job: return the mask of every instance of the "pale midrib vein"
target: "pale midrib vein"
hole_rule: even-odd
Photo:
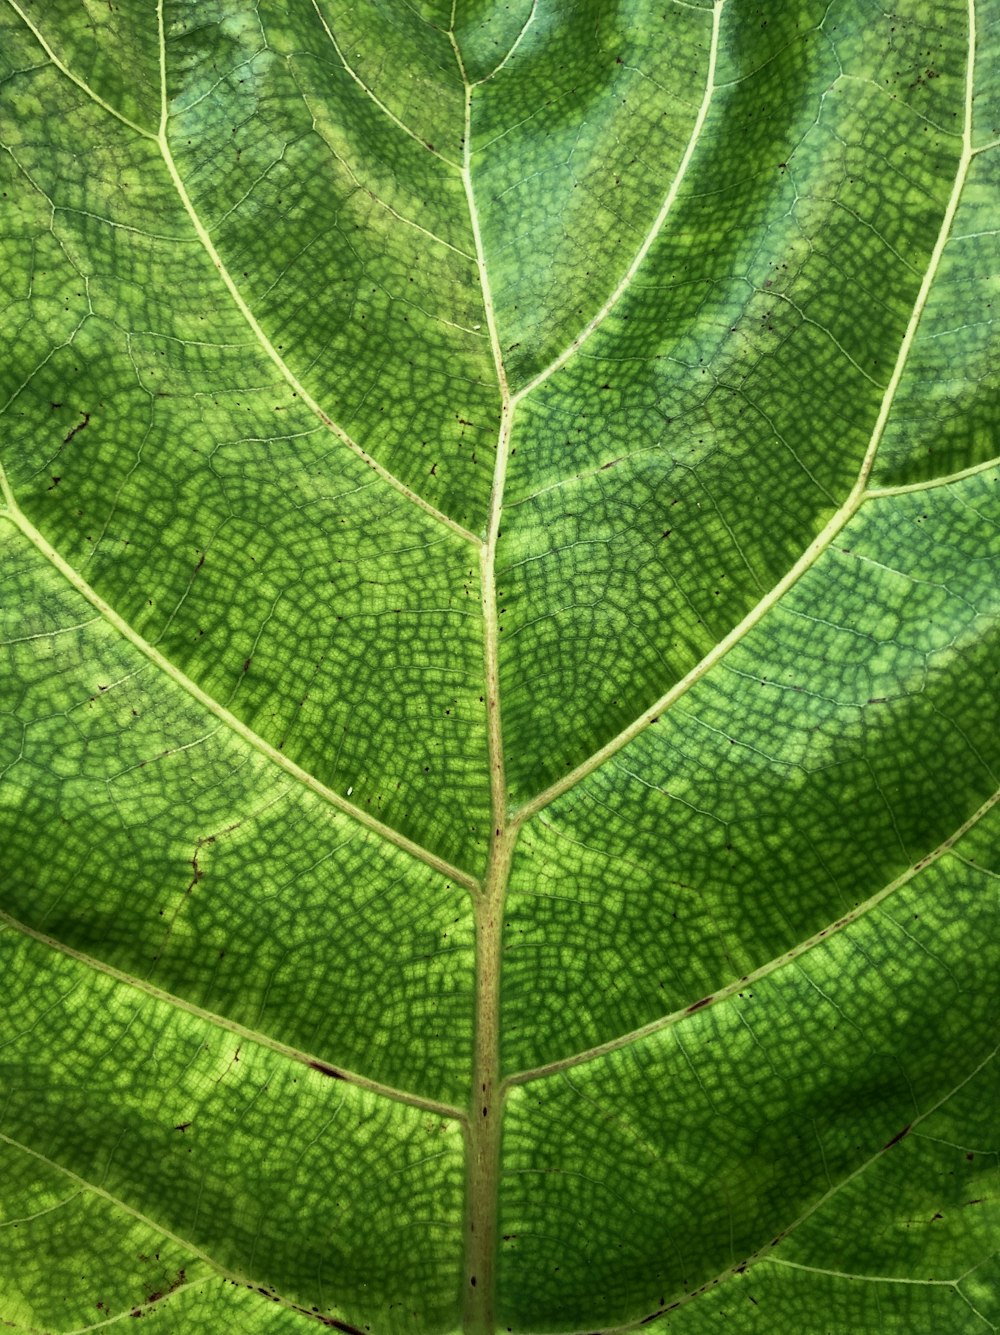
[[[259,344],[297,396],[337,438],[380,477],[406,499],[464,540],[477,545],[481,540],[409,487],[370,455],[337,423],[327,414],[299,380],[266,334],[249,307],[218,252],[191,199],[176,166],[169,143],[167,131],[169,113],[166,74],[166,43],[162,0],[158,0],[157,8],[159,31],[161,90],[161,122],[156,140],[176,192],[198,238],[229,293],[234,303]]]
[[[728,654],[767,614],[817,561],[867,500],[886,494],[882,491],[868,490],[868,481],[938,268],[950,235],[971,160],[974,155],[971,143],[975,22],[970,13],[971,46],[967,70],[962,149],[947,206],[900,345],[899,351],[855,482],[847,498],[786,574],[712,650],[638,717],[590,757],[519,808],[512,817],[520,825],[582,780],[648,727]]]
[[[513,395],[513,402],[517,403],[556,373],[598,329],[615,308],[628,289],[660,232],[675,203],[700,139],[708,114],[714,91],[722,12],[727,0],[715,0],[712,15],[712,28],[705,87],[700,105],[680,163],[658,213],[628,268],[616,287],[600,309],[577,336],[553,361]]]
[[[329,1062],[325,1059],[275,1039],[260,1031],[200,1006],[85,952],[78,950],[0,910],[0,923],[101,974],[210,1025],[318,1072],[333,1071],[338,1080],[397,1102],[461,1122],[465,1122],[465,1113],[457,1107],[379,1082]]]
[[[862,1174],[866,1172],[898,1143],[899,1137],[882,1146],[810,1205],[794,1220],[738,1264],[729,1266],[690,1292],[684,1294],[655,1313],[619,1326],[602,1329],[601,1335],[628,1335],[646,1327],[653,1317],[671,1313],[699,1298],[735,1274],[741,1274],[755,1265],[775,1260],[774,1247],[787,1238]],[[1000,1054],[999,1046],[987,1054],[968,1075],[925,1111],[913,1117],[907,1128],[907,1134],[936,1113],[972,1081]]]
[[[717,990],[710,998],[670,1013],[616,1038],[544,1065],[507,1076],[504,1081],[505,1088],[523,1084],[570,1069],[614,1052],[702,1013],[740,993],[829,941],[863,918],[922,872],[934,864],[983,819],[1000,800],[1000,790],[994,793],[956,830],[938,846],[849,912],[779,956],[775,957],[746,975]]]
[[[27,539],[100,614],[117,632],[165,675],[249,745],[333,807],[455,883],[472,892],[479,890],[479,881],[343,798],[263,738],[205,691],[145,639],[101,597],[40,533],[15,504],[11,503],[5,514]]]
[[[244,1273],[229,1269],[216,1261],[199,1246],[150,1216],[132,1206],[103,1187],[93,1183],[64,1165],[26,1144],[0,1132],[0,1142],[30,1157],[63,1175],[86,1191],[100,1198],[161,1236],[168,1239],[205,1264],[218,1276],[240,1288],[258,1290],[262,1282]],[[315,1322],[315,1315],[269,1287],[263,1296]]]
[[[484,668],[491,803],[490,850],[482,893],[475,898],[476,957],[474,1042],[466,1159],[463,1327],[467,1335],[491,1335],[495,1328],[495,1298],[498,1249],[498,1202],[503,1099],[500,1078],[500,973],[502,956],[503,910],[517,831],[508,822],[500,694],[499,639],[496,587],[496,555],[513,418],[513,406],[500,343],[471,170],[472,148],[472,85],[469,81],[453,24],[448,33],[464,88],[464,119],[462,176],[473,238],[483,306],[501,401],[500,421],[485,538],[480,549]]]

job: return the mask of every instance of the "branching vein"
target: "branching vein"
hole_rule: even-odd
[[[1000,802],[1000,789],[991,795],[966,821],[938,846],[849,912],[784,953],[772,959],[746,975],[717,990],[709,1000],[697,1003],[698,1013],[725,1001],[795,961],[856,923],[946,854]],[[607,1042],[538,1067],[507,1076],[505,1086],[524,1084],[596,1059],[630,1045],[648,1036],[679,1024],[692,1013],[689,1007],[668,1014]]]
[[[23,923],[0,909],[0,924],[40,943],[158,1001],[163,1002],[200,1020],[212,1027],[226,1031],[307,1067],[334,1071],[338,1079],[401,1103],[456,1120],[464,1120],[464,1113],[451,1105],[402,1090],[339,1067],[332,1067],[320,1057],[274,1039],[267,1034],[199,1006],[84,952],[75,949]]]
[[[299,380],[267,335],[248,306],[233,278],[218,252],[189,195],[175,163],[168,139],[168,121],[169,117],[166,70],[166,43],[162,0],[157,0],[160,44],[161,118],[157,141],[173,185],[195,232],[237,307],[261,347],[299,398],[335,436],[380,477],[408,500],[465,540],[471,542],[479,541],[471,533],[410,488],[371,456],[340,426],[327,414]]]
[[[677,170],[664,198],[659,211],[627,270],[610,296],[583,329],[555,359],[514,395],[515,403],[525,397],[559,370],[592,336],[612,312],[628,289],[664,225],[674,205],[694,155],[706,121],[714,92],[722,12],[727,0],[715,0],[712,15],[712,27],[704,92],[689,138]]]
[[[107,603],[58,552],[17,507],[12,507],[9,517],[27,539],[101,615],[115,630],[163,673],[248,744],[330,805],[470,892],[478,889],[478,881],[466,872],[453,866],[339,795],[268,742],[193,681],[144,638]]]
[[[707,655],[638,717],[590,757],[519,809],[514,818],[522,823],[583,779],[649,726],[715,666],[737,644],[742,641],[826,551],[870,496],[869,480],[927,301],[952,229],[973,154],[972,141],[973,76],[975,27],[970,0],[970,54],[967,69],[962,147],[952,188],[939,231],[907,322],[893,370],[885,390],[857,477],[848,497],[785,575]],[[717,23],[721,4],[717,4],[715,16]]]

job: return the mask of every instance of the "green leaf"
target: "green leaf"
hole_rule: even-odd
[[[1000,1327],[998,632],[1000,16],[997,0],[823,0],[407,2],[2,0],[0,55],[4,363],[0,543],[0,953],[0,1324],[19,1332],[79,1333],[135,1316],[172,1335],[337,1329],[382,1335],[664,1329],[684,1335],[993,1331]]]

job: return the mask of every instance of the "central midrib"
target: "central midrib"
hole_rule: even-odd
[[[463,156],[461,174],[467,202],[485,318],[488,329],[501,403],[494,472],[485,535],[479,551],[483,625],[483,643],[491,819],[487,872],[481,890],[473,893],[476,938],[474,1044],[467,1127],[463,1286],[463,1325],[467,1335],[491,1335],[495,1328],[496,1271],[498,1255],[498,1204],[503,1090],[500,1069],[500,979],[504,901],[518,828],[508,818],[499,682],[499,640],[496,589],[496,554],[514,409],[502,355],[471,173],[471,114],[473,90],[454,31],[454,18],[448,34],[462,80],[464,91]]]
[[[495,561],[510,438],[517,404],[563,365],[604,320],[622,296],[670,212],[700,136],[711,100],[724,0],[715,0],[712,11],[712,36],[705,92],[686,151],[656,220],[628,271],[598,314],[560,356],[513,395],[510,391],[499,340],[471,173],[471,108],[474,85],[469,81],[453,28],[448,32],[466,92],[462,176],[468,203],[484,306],[501,398],[501,419],[486,536],[480,553],[484,624],[484,653],[488,711],[488,741],[493,824],[487,873],[481,891],[473,893],[476,921],[476,1004],[474,1067],[469,1109],[464,1288],[464,1329],[467,1335],[494,1335],[498,1242],[499,1184],[503,1105],[512,1081],[500,1078],[500,978],[504,905],[512,858],[521,827],[538,810],[583,777],[673,703],[671,693],[583,765],[518,810],[509,811],[504,776],[499,681]],[[868,498],[869,477],[952,226],[972,157],[972,106],[975,41],[975,0],[968,0],[969,40],[962,150],[942,222],[910,315],[858,475],[849,496],[787,575],[698,668],[708,670],[808,570]],[[698,670],[672,689],[680,695],[703,674]],[[996,800],[996,794],[962,828],[972,825]],[[541,1070],[523,1073],[525,1081],[545,1073]]]
[[[517,405],[564,365],[618,304],[673,207],[704,126],[712,96],[722,10],[726,0],[715,0],[711,13],[712,27],[704,93],[685,151],[659,211],[630,267],[596,315],[565,350],[517,392],[511,393],[500,342],[471,171],[472,91],[493,76],[473,82],[469,80],[454,29],[454,6],[448,34],[464,87],[464,130],[461,174],[466,196],[484,310],[501,401],[495,465],[485,536],[480,549],[488,751],[492,816],[487,870],[481,890],[473,891],[476,934],[476,963],[473,1071],[467,1126],[465,1241],[463,1277],[463,1325],[466,1335],[494,1335],[498,1250],[500,1155],[503,1111],[508,1085],[500,1076],[500,981],[504,906],[513,856],[525,813],[509,810],[505,777],[499,677],[499,640],[495,564],[510,442]]]

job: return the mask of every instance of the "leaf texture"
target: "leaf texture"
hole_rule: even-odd
[[[137,1317],[176,1335],[334,1328],[383,1335],[579,1332],[957,1332],[1000,1329],[998,996],[1000,540],[998,536],[1000,13],[995,0],[751,4],[741,0],[275,2],[2,0],[0,55],[4,363],[0,371],[0,810],[5,841],[0,900],[0,1322],[13,1330],[67,1335]]]

